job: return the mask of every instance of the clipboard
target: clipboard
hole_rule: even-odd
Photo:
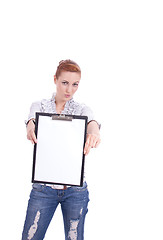
[[[32,179],[32,183],[52,184],[74,186],[83,187],[84,169],[85,156],[84,153],[84,148],[86,140],[87,123],[88,119],[87,116],[69,115],[63,115],[47,113],[37,112],[36,116],[35,135],[36,133],[37,143],[34,145],[33,158]]]

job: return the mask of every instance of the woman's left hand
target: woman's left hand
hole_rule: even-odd
[[[95,134],[91,133],[92,134],[87,134],[87,137],[84,150],[84,154],[87,155],[88,155],[89,152],[91,148],[97,148],[100,143],[100,136],[99,134]]]

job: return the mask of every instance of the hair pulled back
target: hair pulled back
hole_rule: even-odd
[[[75,62],[69,59],[65,60],[60,61],[56,71],[56,75],[55,73],[56,78],[58,78],[60,76],[61,72],[66,71],[72,72],[76,72],[80,74],[81,74],[81,70],[78,64]]]

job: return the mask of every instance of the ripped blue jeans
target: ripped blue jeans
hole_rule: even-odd
[[[64,222],[65,236],[65,240],[84,240],[84,223],[86,214],[88,210],[87,208],[89,200],[89,194],[86,183],[84,183],[83,187],[70,187],[65,190],[61,190],[53,189],[48,186],[34,183],[33,186],[28,204],[27,213],[23,231],[22,236],[22,240],[43,240],[45,236],[47,229],[52,218],[58,205],[61,204],[61,206]]]

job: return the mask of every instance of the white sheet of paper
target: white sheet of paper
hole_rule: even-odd
[[[43,116],[39,115],[39,123],[37,135],[37,146],[35,168],[35,173],[34,180],[38,181],[60,183],[74,185],[80,185],[83,153],[84,139],[85,125],[85,121],[81,119],[73,119],[72,121],[54,120],[48,116]]]

